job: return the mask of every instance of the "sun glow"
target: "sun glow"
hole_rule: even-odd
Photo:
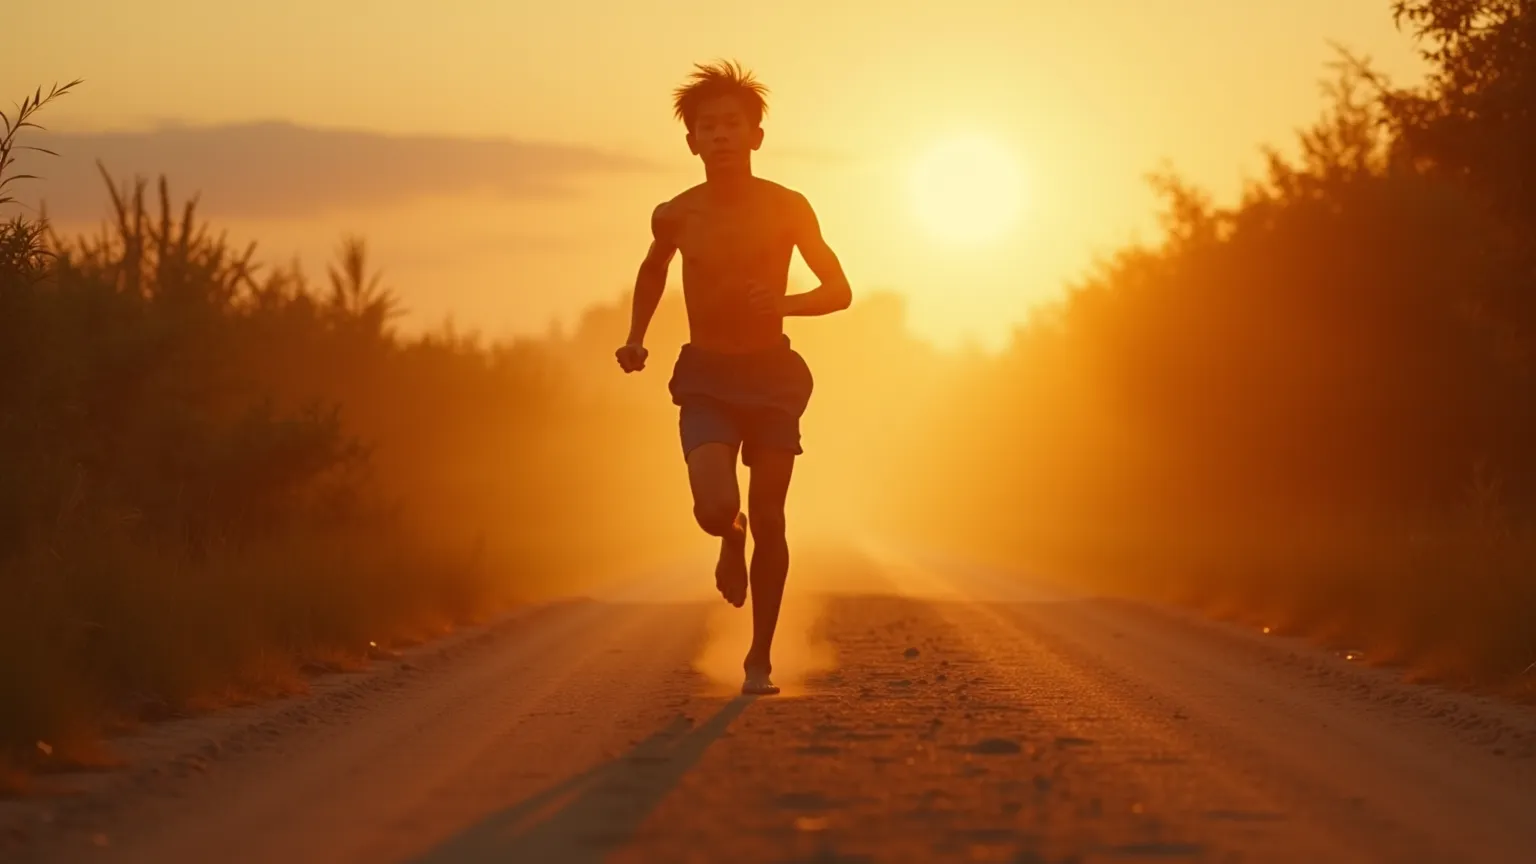
[[[917,162],[912,173],[912,202],[917,220],[928,234],[944,242],[971,245],[997,239],[1016,223],[1023,205],[1022,177],[1015,155],[993,140],[976,137],[951,139],[932,147]]]

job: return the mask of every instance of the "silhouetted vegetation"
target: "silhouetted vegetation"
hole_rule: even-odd
[[[493,609],[535,581],[497,567],[509,559],[556,579],[560,564],[594,560],[592,547],[571,543],[570,513],[537,497],[558,482],[562,447],[546,430],[580,407],[552,365],[517,347],[485,351],[448,332],[404,340],[390,330],[395,300],[370,271],[362,241],[346,241],[325,290],[313,290],[295,267],[262,272],[251,248],[237,249],[197,220],[195,202],[175,204],[164,180],[153,198],[142,181],[119,189],[109,183],[112,216],[98,236],[54,237],[42,219],[17,218],[0,229],[0,598],[0,763],[57,764],[80,756],[103,723],[173,714],[203,704],[281,692],[300,686],[300,669],[350,662],[380,645],[429,635]],[[478,460],[491,451],[516,454],[518,494],[476,488]],[[24,127],[47,99],[38,94],[6,128]],[[500,508],[492,519],[475,507],[491,496]]]
[[[1162,177],[1167,235],[1159,245],[1119,252],[1020,332],[1003,358],[977,378],[958,383],[925,452],[950,458],[945,478],[964,478],[944,535],[1047,570],[1200,602],[1264,623],[1350,641],[1380,659],[1410,660],[1461,681],[1509,682],[1536,661],[1536,393],[1530,346],[1536,333],[1536,194],[1530,153],[1536,152],[1536,24],[1528,3],[1400,3],[1401,20],[1418,28],[1436,72],[1422,90],[1394,90],[1356,61],[1344,64],[1329,112],[1301,137],[1298,157],[1270,153],[1268,170],[1234,206],[1218,207],[1175,177]],[[906,530],[919,530],[930,514],[913,511]]]
[[[998,356],[941,354],[911,336],[894,297],[861,295],[850,316],[791,325],[818,378],[791,506],[792,532],[856,533],[963,550],[1106,588],[1178,599],[1275,627],[1339,640],[1465,682],[1510,683],[1536,662],[1536,221],[1536,22],[1526,3],[1426,0],[1397,4],[1437,72],[1422,89],[1396,90],[1355,62],[1343,66],[1329,111],[1236,202],[1222,207],[1175,176],[1161,176],[1166,237],[1105,259],[1058,303],[1039,311]],[[395,332],[396,300],[370,268],[362,241],[346,240],[323,289],[294,267],[268,269],[209,230],[161,184],[154,198],[143,183],[112,189],[110,219],[99,236],[65,239],[22,217],[0,229],[0,607],[0,747],[16,762],[42,762],[36,741],[87,740],[109,718],[153,716],[215,698],[291,689],[303,664],[361,656],[369,643],[425,635],[524,595],[587,590],[704,544],[692,524],[662,350],[684,340],[677,302],[668,299],[652,332],[653,367],[637,379],[618,375],[610,353],[628,324],[623,302],[595,308],[569,332],[493,346],[448,327],[409,337]]]

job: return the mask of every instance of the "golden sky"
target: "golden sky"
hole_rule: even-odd
[[[1226,200],[1258,169],[1261,144],[1284,144],[1319,111],[1331,40],[1371,57],[1397,81],[1411,82],[1419,70],[1408,36],[1394,29],[1387,0],[1018,0],[777,0],[771,3],[623,0],[529,3],[512,0],[265,0],[261,3],[184,0],[47,0],[8,8],[6,50],[0,53],[0,100],[12,101],[37,86],[82,76],[87,83],[44,118],[65,146],[38,193],[62,198],[102,152],[120,172],[165,170],[182,193],[201,189],[211,214],[236,237],[258,240],[270,258],[322,258],[345,230],[370,236],[387,277],[421,321],[455,320],[493,335],[538,329],[625,290],[645,245],[649,207],[698,178],[668,96],[695,61],[734,56],[757,72],[773,92],[760,173],[808,193],[857,289],[895,288],[911,297],[914,324],[935,338],[995,340],[1038,299],[1050,296],[1100,254],[1135,237],[1154,237],[1153,200],[1142,178],[1165,162]],[[1016,221],[987,242],[955,244],[921,218],[910,189],[923,155],[955,135],[981,139],[1010,154],[1022,190]],[[248,124],[258,120],[368,135],[320,142],[345,154],[364,144],[378,154],[336,167],[314,155],[314,136],[240,137],[240,143],[167,144],[163,124]],[[492,146],[509,140],[553,145],[538,159]],[[140,132],[140,139],[102,138],[111,130]],[[498,161],[524,166],[504,177]],[[310,167],[282,172],[287,159]]]

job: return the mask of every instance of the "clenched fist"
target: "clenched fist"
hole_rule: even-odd
[[[616,358],[622,370],[626,373],[642,371],[648,357],[648,350],[639,344],[626,344],[617,350]]]

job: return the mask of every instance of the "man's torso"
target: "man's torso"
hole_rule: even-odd
[[[722,200],[703,185],[689,189],[663,206],[663,218],[675,241],[682,260],[683,287],[692,344],[706,350],[725,353],[746,353],[773,348],[782,342],[783,325],[781,316],[751,312],[748,301],[748,284],[754,281],[781,297],[787,289],[787,277],[794,246],[793,191],[761,178],[753,178],[750,184],[730,200]]]

